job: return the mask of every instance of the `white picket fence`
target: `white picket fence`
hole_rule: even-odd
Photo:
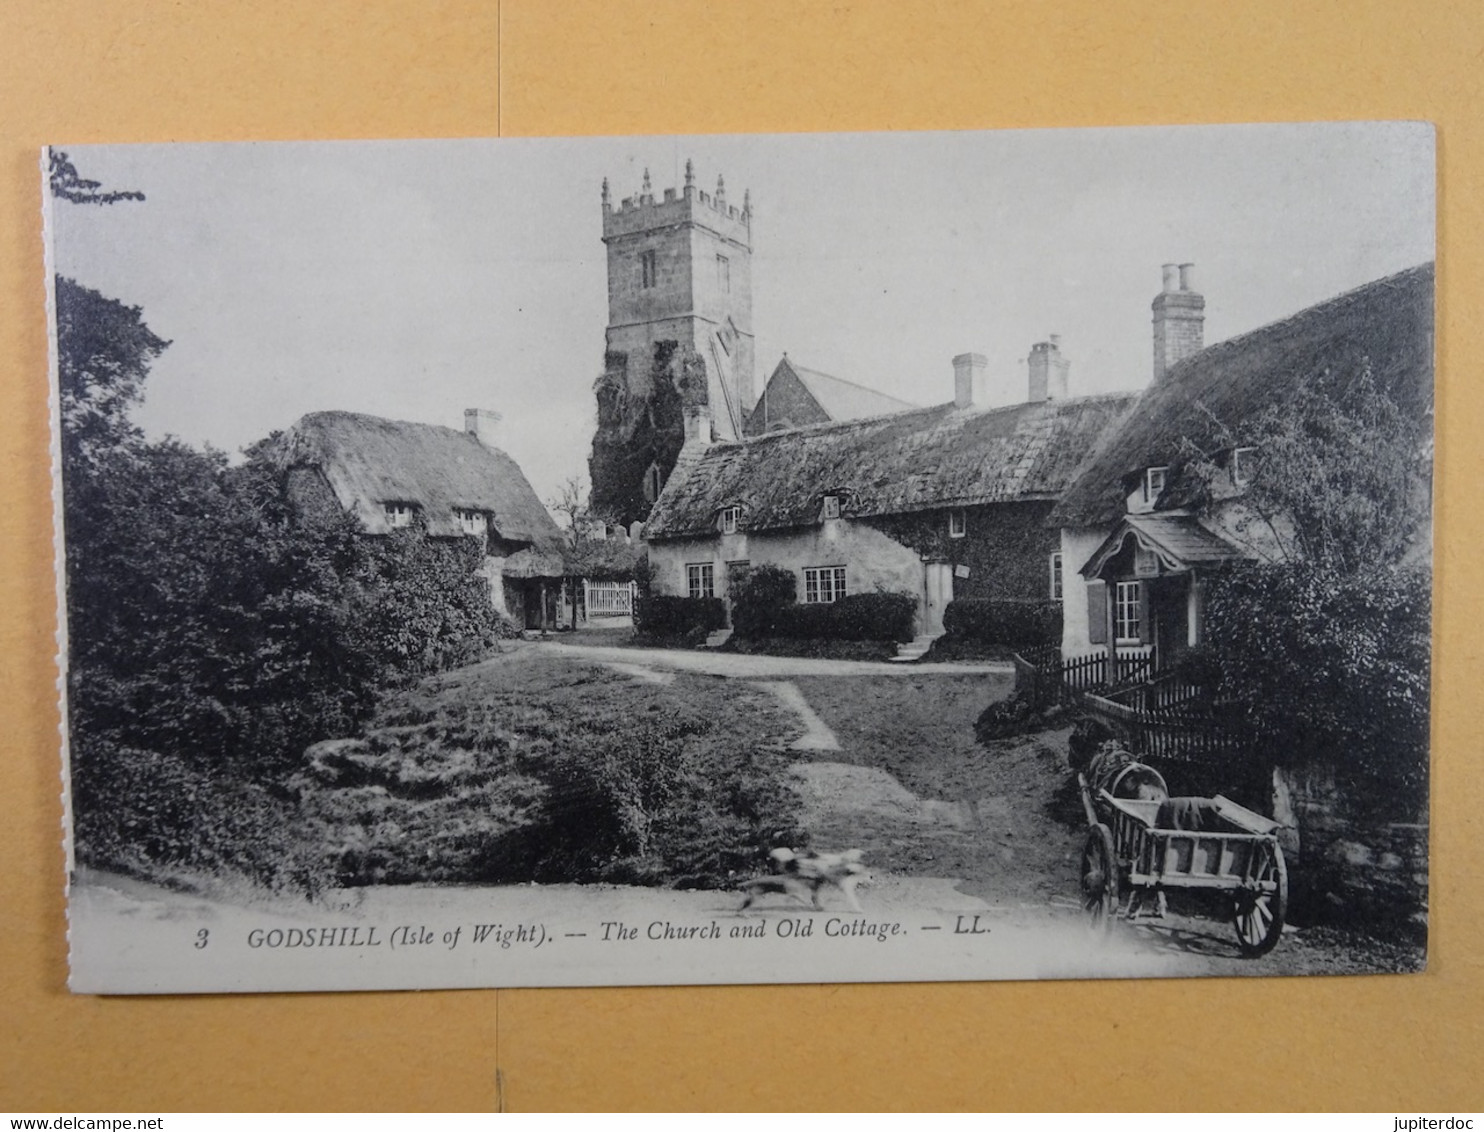
[[[633,582],[594,581],[584,581],[584,598],[587,617],[622,616],[631,616],[637,587]]]

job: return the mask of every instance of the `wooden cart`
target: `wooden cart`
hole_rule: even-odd
[[[1279,824],[1224,797],[1190,800],[1200,803],[1201,828],[1166,828],[1172,800],[1146,800],[1114,796],[1122,792],[1118,778],[1094,792],[1083,775],[1077,775],[1089,831],[1081,857],[1080,872],[1083,906],[1098,931],[1109,930],[1126,896],[1123,916],[1130,919],[1143,902],[1160,900],[1160,894],[1175,888],[1230,893],[1235,931],[1243,954],[1252,958],[1267,953],[1278,943],[1284,922],[1288,895],[1286,865],[1275,834]],[[1164,786],[1156,770],[1134,762],[1119,774],[1126,782],[1131,774]]]

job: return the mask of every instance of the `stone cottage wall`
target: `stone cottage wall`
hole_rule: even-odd
[[[1324,920],[1420,932],[1425,931],[1429,892],[1428,825],[1418,815],[1390,813],[1373,798],[1356,796],[1356,788],[1342,783],[1331,766],[1307,765],[1273,771],[1273,816],[1287,827],[1282,837],[1289,866],[1291,904],[1297,921]]]

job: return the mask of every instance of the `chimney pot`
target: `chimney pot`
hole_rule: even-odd
[[[1034,344],[1027,360],[1028,376],[1028,401],[1033,402],[1063,399],[1067,397],[1069,362],[1060,355],[1060,335],[1050,334],[1047,341]]]
[[[987,360],[984,355],[976,353],[966,353],[954,357],[952,361],[954,371],[955,407],[966,408],[976,405],[982,406],[987,403]]]
[[[1204,297],[1194,290],[1194,264],[1177,265],[1163,264],[1163,290],[1153,299],[1153,377],[1158,381],[1172,365],[1203,349]]]

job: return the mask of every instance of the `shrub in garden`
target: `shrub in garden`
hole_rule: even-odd
[[[681,637],[700,631],[707,633],[722,628],[725,624],[725,607],[720,598],[683,597],[664,595],[640,596],[634,607],[634,623],[637,632],[648,636]]]
[[[1016,647],[1058,643],[1062,630],[1062,608],[1060,602],[975,599],[956,599],[948,604],[944,612],[944,628],[949,637],[974,641],[981,644]]]
[[[733,608],[733,626],[737,635],[746,638],[759,638],[783,635],[779,631],[779,620],[783,610],[796,604],[797,580],[793,572],[776,566],[766,565],[747,569],[734,579],[731,592]]]

